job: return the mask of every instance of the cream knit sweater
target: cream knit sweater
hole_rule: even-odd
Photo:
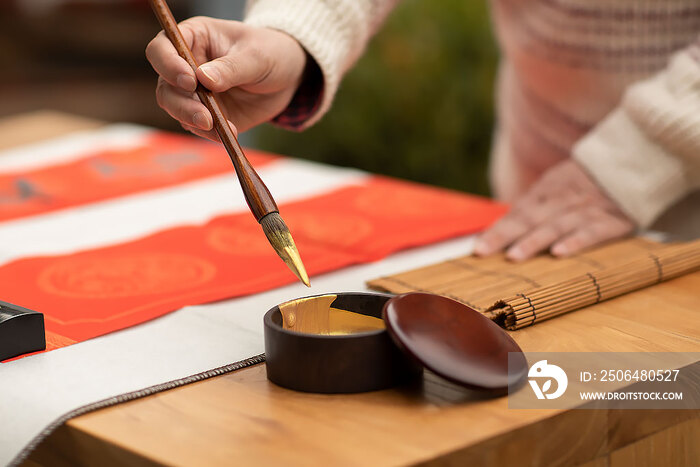
[[[640,227],[659,226],[667,230],[700,235],[700,43],[695,42],[700,31],[700,2],[691,0],[492,0],[494,21],[502,52],[498,89],[498,123],[492,158],[491,179],[497,197],[509,201],[516,199],[548,168],[567,157],[574,157]],[[322,103],[306,125],[311,125],[328,110],[342,77],[362,53],[368,41],[398,0],[249,0],[246,23],[280,29],[297,38],[319,65],[325,79]]]

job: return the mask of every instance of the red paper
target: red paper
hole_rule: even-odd
[[[48,351],[141,323],[183,307],[259,292],[290,283],[297,280],[270,247],[260,227],[248,212],[215,218],[204,225],[171,228],[131,242],[60,256],[25,258],[0,266],[0,294],[2,300],[45,313]],[[381,177],[370,177],[365,183],[348,187],[317,197],[281,206],[281,213],[293,234],[310,276],[355,264],[377,260],[401,249],[422,245],[484,229],[505,212],[505,207],[483,198]],[[56,205],[43,206],[45,211],[120,195],[130,190],[135,191],[174,184],[230,169],[228,160],[216,150],[185,137],[200,163],[170,172],[154,168],[151,175],[134,176],[129,183],[116,182],[110,185],[85,183],[89,190],[73,190],[68,183],[50,186],[64,195]],[[133,161],[139,174],[172,145],[184,148],[178,137],[159,135],[149,143],[158,145],[158,150],[144,148],[125,154],[99,155],[65,166],[32,173],[32,180],[57,180],[89,172],[88,168],[101,158],[121,161],[124,171]],[[3,218],[26,215],[41,208],[39,202],[32,201],[25,206],[20,205],[10,214],[2,211]],[[265,163],[273,158],[261,155],[255,163]]]
[[[233,173],[233,166],[222,146],[199,139],[159,132],[147,137],[142,147],[126,150],[103,151],[92,156],[67,163],[20,173],[0,175],[0,221],[23,217],[104,200],[143,191],[171,186],[219,174]],[[245,154],[257,169],[273,161],[278,157],[248,149]]]

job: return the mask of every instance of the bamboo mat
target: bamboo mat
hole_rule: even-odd
[[[508,330],[516,330],[557,316],[587,306],[700,269],[700,240],[686,243],[662,244],[639,238],[632,238],[603,246],[570,258],[558,259],[545,255],[520,263],[509,262],[502,256],[482,258],[465,256],[417,269],[369,281],[368,286],[373,289],[392,293],[427,292],[446,296],[461,302],[484,314]]]

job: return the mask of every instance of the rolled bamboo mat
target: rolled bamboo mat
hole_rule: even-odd
[[[394,293],[421,291],[447,296],[463,303],[481,312],[507,329],[515,330],[627,293],[700,269],[700,240],[686,243],[661,244],[640,238],[632,238],[587,251],[571,258],[559,259],[544,255],[522,263],[509,262],[502,257],[479,258],[468,256],[369,281],[368,286],[374,289]]]

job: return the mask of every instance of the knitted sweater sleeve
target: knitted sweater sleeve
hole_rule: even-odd
[[[599,184],[640,227],[647,228],[668,208],[691,192],[700,188],[700,44],[696,43],[672,57],[666,69],[652,77],[634,84],[627,89],[619,106],[574,146],[573,156],[593,177]]]
[[[252,25],[272,28],[286,32],[300,42],[320,70],[321,78],[317,95],[311,98],[308,94],[314,91],[301,84],[307,96],[295,96],[295,101],[307,102],[317,100],[313,105],[307,106],[307,112],[294,110],[297,123],[285,125],[285,120],[277,118],[278,123],[298,129],[310,126],[323,116],[330,106],[343,76],[363,52],[367,43],[399,0],[249,0],[247,4],[245,22]]]

